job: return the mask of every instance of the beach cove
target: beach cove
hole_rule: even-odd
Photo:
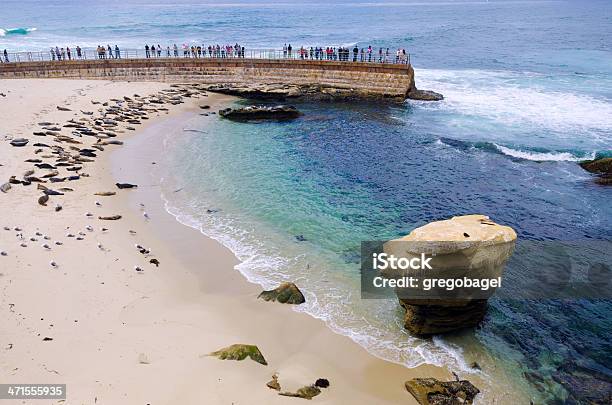
[[[37,80],[0,81],[0,251],[0,310],[9,328],[0,328],[0,372],[22,383],[63,382],[84,403],[156,403],[128,384],[145,382],[165,401],[205,390],[214,403],[265,401],[296,402],[266,387],[276,370],[283,391],[328,378],[331,385],[312,401],[371,403],[414,403],[403,383],[412,376],[470,380],[479,390],[475,404],[608,403],[612,390],[610,255],[612,235],[612,55],[608,0],[519,1],[437,1],[271,2],[245,0],[229,3],[148,0],[110,1],[5,0],[0,28],[0,74]],[[516,248],[503,267],[502,287],[483,305],[470,306],[469,316],[420,316],[420,307],[388,290],[374,296],[364,290],[360,270],[363,242],[400,240],[415,231],[454,217],[509,226],[516,234]],[[218,118],[221,109],[256,105],[266,115],[281,103],[291,118],[256,122]],[[224,361],[206,355],[234,343],[257,344],[267,363]],[[273,290],[286,281],[297,284],[306,302],[290,306],[256,299],[262,290]],[[445,96],[435,103],[404,98],[413,84]],[[173,392],[148,372],[159,369],[177,388]],[[100,110],[121,113],[125,122],[117,124],[112,114],[94,124]],[[40,370],[40,381],[25,381],[32,370]],[[462,241],[475,233],[463,228],[456,236]],[[448,322],[470,327],[448,332]],[[403,73],[414,67],[416,81]]]
[[[163,155],[163,133],[179,126],[188,114],[196,114],[203,100],[214,109],[233,102],[232,97],[211,95],[164,113],[131,136],[120,136],[127,144],[105,155],[82,171],[91,175],[71,185],[75,191],[51,197],[63,210],[38,205],[36,186],[15,187],[2,195],[2,210],[12,215],[3,217],[2,248],[8,255],[2,258],[2,316],[8,322],[2,330],[3,352],[2,368],[8,382],[33,381],[68,382],[70,403],[108,403],[169,402],[197,403],[204,397],[215,403],[287,403],[264,385],[276,371],[284,387],[294,389],[322,376],[329,379],[333,385],[317,399],[323,403],[364,400],[379,403],[411,403],[413,399],[402,386],[405,380],[419,376],[452,378],[447,370],[425,366],[412,369],[377,359],[349,339],[331,332],[322,322],[283,306],[255,299],[261,288],[246,282],[232,267],[238,263],[229,250],[178,222],[165,211],[158,188],[147,169]],[[169,86],[161,84],[44,80],[35,81],[40,93],[31,94],[32,81],[2,81],[7,97],[0,100],[2,111],[10,111],[2,129],[16,136],[26,135],[41,121],[60,122],[79,114],[74,111],[92,109],[91,101],[152,93]],[[224,362],[203,356],[216,349],[239,342],[258,344],[270,365],[266,368],[253,362]],[[12,148],[6,138],[2,144],[2,177],[25,171],[32,148]],[[158,268],[147,262],[133,245],[146,246],[160,263]],[[133,182],[140,186],[133,190],[116,190],[115,182]],[[119,221],[100,221],[97,215],[122,215]],[[105,197],[93,195],[101,191],[118,191],[118,195]],[[35,234],[48,235],[51,249],[40,247],[46,240]],[[65,236],[70,233],[83,232],[83,241]],[[17,233],[23,233],[27,247],[21,247]],[[73,111],[58,111],[56,105],[65,106]],[[143,218],[143,208],[150,219]]]

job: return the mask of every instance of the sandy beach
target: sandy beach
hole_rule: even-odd
[[[170,110],[152,112],[147,123],[130,132],[122,122],[116,136],[126,145],[106,145],[94,162],[84,163],[79,180],[43,184],[55,190],[67,187],[63,195],[51,196],[45,207],[37,202],[42,193],[34,182],[30,185],[13,184],[10,190],[0,194],[0,250],[6,254],[0,257],[0,316],[4,322],[0,332],[0,368],[4,383],[67,383],[67,404],[276,404],[299,403],[302,399],[286,398],[265,386],[275,372],[284,391],[292,391],[326,377],[332,385],[313,400],[320,403],[416,404],[404,387],[404,381],[416,377],[454,378],[447,370],[430,366],[411,369],[376,358],[348,338],[334,333],[321,321],[292,310],[291,306],[257,300],[261,287],[248,283],[234,267],[238,260],[222,245],[181,224],[164,210],[159,190],[150,171],[163,152],[163,134],[178,123],[184,115],[200,113],[199,104],[209,104],[213,112],[235,100],[210,93],[207,97],[187,98],[182,105],[163,105]],[[7,96],[0,98],[0,177],[3,183],[13,175],[20,179],[27,170],[36,169],[34,177],[50,172],[23,161],[46,156],[47,150],[37,153],[35,143],[55,144],[52,136],[32,136],[42,121],[61,127],[69,120],[88,116],[79,111],[95,112],[112,99],[151,95],[171,87],[167,84],[55,80],[1,80],[0,91]],[[235,343],[257,344],[269,366],[250,361],[221,361],[206,354]],[[8,141],[19,136],[31,139],[26,147],[12,147]],[[116,182],[139,184],[137,189],[118,190]],[[82,148],[95,143],[95,138],[83,137],[77,147]],[[98,217],[121,215],[120,220],[100,220]],[[142,254],[134,245],[144,246],[150,253]],[[97,192],[117,192],[112,196],[99,196]],[[70,128],[62,128],[61,134],[70,135]],[[58,111],[57,106],[67,107],[70,111]],[[149,262],[156,258],[159,267]],[[61,176],[72,174],[61,170]]]

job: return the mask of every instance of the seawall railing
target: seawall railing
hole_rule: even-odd
[[[59,62],[73,60],[102,60],[125,59],[157,59],[182,58],[205,59],[258,59],[281,60],[310,60],[353,63],[390,64],[411,64],[410,53],[383,52],[375,51],[354,53],[352,49],[344,52],[337,51],[328,52],[324,49],[319,52],[309,49],[294,49],[290,51],[270,49],[252,49],[228,51],[224,48],[219,50],[215,49],[201,48],[201,52],[197,52],[197,48],[167,47],[160,50],[130,49],[106,49],[102,52],[96,49],[59,49],[59,53],[55,48],[45,51],[9,52],[0,55],[1,63],[12,63],[42,61]]]

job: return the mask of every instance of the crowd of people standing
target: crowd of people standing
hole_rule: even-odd
[[[69,47],[64,48],[56,46],[50,48],[50,55],[52,61],[87,59],[85,51],[78,45],[72,49]],[[121,51],[116,44],[114,48],[109,45],[106,47],[98,45],[95,51],[95,56],[99,59],[117,59],[121,58]]]
[[[184,44],[180,47],[175,44],[166,46],[145,44],[144,52],[131,50],[123,52],[117,45],[98,45],[94,51],[85,51],[80,46],[61,48],[56,46],[50,48],[50,60],[57,61],[83,59],[121,59],[122,57],[133,58],[143,57],[148,58],[176,57],[195,58],[245,58],[245,47],[237,43],[233,45],[193,45]],[[352,62],[410,64],[410,56],[403,47],[393,51],[389,48],[380,47],[376,49],[371,46],[365,48],[340,46],[314,47],[301,47],[295,50],[291,44],[285,44],[282,49],[282,59],[301,59]],[[281,50],[252,50],[250,57],[255,58],[281,58]],[[9,56],[6,49],[0,57],[0,62],[9,62]],[[29,51],[27,59],[31,61],[33,55]]]
[[[219,44],[213,45],[191,45],[183,44],[180,49],[180,52],[177,44],[173,44],[172,47],[168,46],[164,48],[160,45],[155,46],[146,44],[144,48],[146,58],[177,57],[181,56],[188,58],[203,58],[207,57],[212,58],[245,58],[245,47],[237,43],[236,44],[220,46]]]
[[[371,45],[366,48],[353,47],[352,50],[348,47],[302,47],[295,52],[290,44],[285,44],[283,48],[283,58],[293,58],[317,60],[330,60],[339,61],[391,63],[409,63],[409,57],[405,49],[399,47],[393,54],[390,48],[379,48],[377,52]]]

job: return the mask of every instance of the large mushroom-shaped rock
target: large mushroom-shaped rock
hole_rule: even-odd
[[[466,380],[444,382],[433,378],[416,378],[405,382],[406,389],[412,394],[419,404],[424,405],[468,405],[472,404],[475,397],[480,391],[472,384]]]
[[[384,253],[408,259],[427,257],[432,259],[428,262],[431,268],[419,269],[396,269],[388,271],[384,275],[389,278],[410,277],[419,278],[420,288],[395,288],[402,307],[406,310],[404,325],[407,330],[416,335],[428,335],[444,333],[468,327],[474,327],[482,320],[486,312],[487,300],[500,285],[504,266],[513,251],[517,235],[512,228],[497,224],[484,215],[467,215],[430,223],[416,229],[405,237],[387,242],[383,246]],[[426,280],[430,280],[428,289],[424,288]],[[448,289],[449,283],[453,284],[454,288]],[[489,287],[483,288],[486,282]]]
[[[301,304],[305,302],[305,299],[302,293],[299,289],[294,283],[288,282],[283,282],[280,286],[273,290],[265,291],[259,294],[258,298],[262,298],[266,301],[276,301],[281,303],[292,304]]]
[[[267,365],[267,362],[260,351],[257,346],[253,345],[241,344],[234,344],[230,346],[211,353],[209,355],[217,357],[222,360],[236,360],[240,361],[248,357],[252,360],[263,365]]]
[[[600,175],[595,181],[599,184],[608,185],[612,185],[612,158],[608,157],[606,158],[602,158],[580,162],[580,166],[587,171]]]

